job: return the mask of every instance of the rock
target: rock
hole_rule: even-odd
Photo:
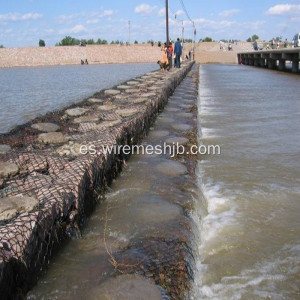
[[[77,117],[82,115],[86,113],[87,111],[87,109],[82,108],[78,107],[77,108],[69,109],[64,112],[69,116],[73,117]]]
[[[188,113],[182,112],[181,113],[177,113],[176,116],[186,118],[192,118],[194,115],[192,113]]]
[[[146,98],[137,98],[135,99],[130,99],[129,102],[135,104],[143,103],[149,100]]]
[[[165,130],[154,130],[156,131],[151,131],[150,134],[151,137],[160,138],[165,137],[169,135],[169,131]]]
[[[101,130],[102,129],[111,127],[121,124],[121,120],[115,120],[113,121],[106,121],[102,122],[95,127],[96,130],[99,129]]]
[[[11,151],[11,147],[8,145],[4,144],[0,144],[0,154],[5,154],[10,151]]]
[[[15,175],[19,172],[19,168],[16,164],[8,162],[0,161],[0,178],[7,178],[11,177]]]
[[[171,107],[167,107],[166,106],[165,111],[172,112],[177,112],[180,110],[177,108]]]
[[[54,144],[63,143],[68,141],[68,138],[64,136],[61,132],[52,132],[50,133],[44,133],[39,135],[38,138],[38,142],[41,143],[50,144]]]
[[[80,123],[97,122],[99,120],[99,116],[95,115],[89,115],[85,116],[79,117],[73,120],[73,123],[77,124]]]
[[[142,94],[141,97],[155,97],[156,95],[156,93],[144,93],[146,94]]]
[[[144,300],[149,300],[147,299],[156,300],[161,300],[162,298],[161,293],[157,286],[151,281],[147,279],[142,278],[136,275],[121,275],[114,278],[109,279],[97,287],[95,287],[85,292],[88,300],[95,299],[109,300],[116,299]]]
[[[118,90],[108,89],[110,90],[105,90],[104,94],[105,93],[107,95],[115,95],[120,94],[120,91]]]
[[[58,130],[59,130],[59,126],[57,124],[49,123],[36,123],[31,126],[32,128],[43,132],[54,132]]]
[[[57,149],[56,152],[61,156],[70,156],[75,157],[80,155],[80,149],[82,145],[77,143],[71,143],[71,142],[68,144],[66,144]]]
[[[173,176],[182,175],[187,173],[187,168],[182,164],[176,161],[170,161],[172,160],[161,163],[156,167],[158,171],[167,176]]]
[[[129,88],[130,89],[126,89],[125,92],[128,93],[138,93],[141,91],[139,89]]]
[[[172,127],[176,130],[181,131],[185,131],[193,129],[191,128],[193,127],[187,124],[173,124]]]
[[[18,214],[32,211],[39,204],[37,199],[33,197],[25,196],[21,194],[15,196],[9,197],[0,198],[0,221],[5,221],[10,219],[14,217]]]
[[[120,85],[118,86],[117,87],[117,88],[123,90],[130,89],[133,87],[126,85]]]
[[[140,83],[137,81],[129,81],[125,83],[128,85],[136,85]]]
[[[135,109],[119,109],[115,111],[117,112],[116,113],[123,117],[128,117],[133,115],[137,113],[138,111]]]
[[[88,99],[88,102],[94,104],[103,103],[104,101],[104,100],[96,98],[92,98]]]
[[[106,105],[102,105],[98,106],[97,110],[98,109],[100,111],[108,111],[113,110],[117,108],[117,106],[113,105],[109,105],[110,104]]]

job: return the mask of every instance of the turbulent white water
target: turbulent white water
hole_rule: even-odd
[[[300,129],[300,104],[299,99],[300,91],[300,76],[240,66],[204,65],[200,67],[199,106],[200,139],[203,144],[220,145],[221,155],[205,156],[198,162],[198,176],[199,186],[202,192],[198,200],[197,214],[194,216],[199,228],[200,238],[198,251],[199,257],[196,270],[195,299],[300,299],[300,293]]]

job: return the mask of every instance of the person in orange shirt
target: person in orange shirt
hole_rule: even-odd
[[[169,65],[169,69],[172,68],[172,63],[173,49],[171,41],[168,48],[167,58],[168,56]]]

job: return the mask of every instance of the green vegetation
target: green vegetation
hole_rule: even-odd
[[[259,40],[259,36],[255,34],[253,35],[251,36],[253,37],[250,37],[245,41],[249,42],[253,42],[257,40]]]
[[[87,39],[82,39],[80,40],[70,36],[65,36],[60,42],[55,45],[58,46],[70,46],[77,45],[86,46],[84,45],[108,44],[107,40],[103,40],[99,38],[97,41],[94,41],[94,39],[90,39],[86,40]]]
[[[39,42],[39,47],[45,47],[46,45],[44,40],[40,39]]]
[[[212,42],[213,41],[211,37],[205,37],[205,38],[200,40],[199,42]]]
[[[0,45],[0,48],[4,48],[4,46],[2,45]]]

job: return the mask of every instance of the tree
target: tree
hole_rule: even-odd
[[[250,36],[246,41],[249,42],[253,41],[252,40]]]
[[[134,44],[138,44],[138,41],[136,40],[135,39]]]
[[[95,43],[94,39],[89,39],[88,41],[87,39],[87,44],[90,45],[94,45]]]
[[[45,47],[46,45],[45,46],[45,41],[41,39],[39,41],[39,47]]]
[[[0,45],[0,48],[4,48],[4,46],[2,45]]]
[[[62,41],[55,45],[60,46],[66,46],[75,45],[79,45],[80,41],[77,39],[70,36],[67,36],[61,40]]]
[[[202,41],[207,42],[212,42],[212,38],[208,37],[204,37],[206,38]]]
[[[252,36],[252,42],[253,42],[259,39],[259,36],[255,34],[253,35]]]

